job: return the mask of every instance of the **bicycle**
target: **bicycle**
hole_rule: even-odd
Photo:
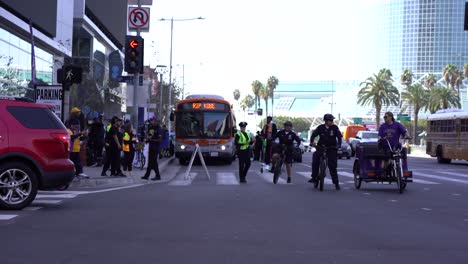
[[[322,154],[320,157],[319,168],[318,179],[314,179],[314,188],[319,188],[320,191],[323,191],[324,187],[324,183],[326,175],[326,170],[328,166],[328,160],[327,151],[330,149],[336,149],[336,147],[331,147],[319,146],[323,151],[322,150]]]
[[[145,144],[144,142],[139,142],[135,147],[135,151],[136,159],[133,165],[135,168],[139,168],[142,170],[143,170],[146,163],[146,157],[145,157],[143,152]]]
[[[391,146],[389,140],[385,138],[386,141],[390,151],[390,158],[389,163],[386,169],[386,172],[387,170],[389,176],[397,183],[397,188],[400,194],[405,190],[407,183],[403,176],[402,159],[402,148],[396,145],[393,149]]]
[[[286,147],[282,145],[282,149],[281,153],[277,153],[273,154],[272,159],[272,163],[273,169],[272,167],[273,175],[273,183],[276,184],[281,174],[283,165],[286,157]],[[279,154],[279,159],[278,157]]]

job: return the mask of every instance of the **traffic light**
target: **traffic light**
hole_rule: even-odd
[[[143,74],[143,67],[144,53],[143,55],[144,47],[144,39],[139,36],[134,36],[128,35],[126,36],[125,59],[125,71],[130,74],[139,73]]]

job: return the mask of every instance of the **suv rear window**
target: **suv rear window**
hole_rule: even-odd
[[[65,129],[65,128],[61,121],[51,109],[46,108],[32,107],[28,107],[10,106],[6,108],[12,115],[18,121],[27,128],[34,129]]]

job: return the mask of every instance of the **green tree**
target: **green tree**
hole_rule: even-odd
[[[463,69],[463,75],[465,79],[468,78],[468,63],[465,63]]]
[[[274,101],[274,91],[278,85],[279,84],[279,80],[274,76],[270,76],[268,79],[266,86],[269,91],[270,97],[271,95],[272,107],[272,114],[271,114],[273,117]]]
[[[270,97],[270,92],[268,88],[264,86],[263,85],[259,92],[260,97],[265,101],[265,113],[268,117],[268,100]]]
[[[409,69],[405,69],[402,74],[400,80],[401,84],[405,87],[407,87],[411,85],[413,81],[414,74]]]
[[[246,109],[251,109],[254,105],[255,104],[255,100],[253,96],[249,94],[241,100],[240,105],[241,109],[245,112]]]
[[[425,87],[429,89],[433,88],[436,85],[437,81],[437,76],[434,74],[428,74],[425,79],[424,84]]]
[[[363,105],[361,106],[372,105],[376,110],[376,123],[377,129],[380,125],[380,118],[381,110],[383,105],[398,105],[399,101],[399,93],[397,88],[393,85],[392,74],[390,70],[386,69],[381,69],[378,74],[373,75],[360,84],[361,88],[358,94],[358,104]]]
[[[404,92],[402,92],[401,97],[402,101],[406,101],[413,106],[414,112],[414,127],[417,128],[418,126],[418,117],[420,110],[428,105],[429,101],[429,91],[422,86],[422,85],[418,83],[416,84],[407,86]],[[417,139],[417,131],[418,130],[414,129],[413,139],[415,143]]]
[[[458,96],[456,91],[449,87],[436,86],[429,90],[429,102],[427,106],[426,110],[428,110],[432,113],[434,113],[438,110],[442,109],[446,109],[454,107],[461,108],[461,103]]]
[[[261,99],[260,90],[262,89],[263,85],[260,81],[256,80],[252,83],[252,90],[254,94],[255,98],[255,100],[257,103],[258,107],[260,107],[260,97]],[[256,108],[257,110],[257,105]]]

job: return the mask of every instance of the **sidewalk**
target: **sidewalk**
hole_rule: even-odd
[[[407,154],[409,155],[407,156],[414,157],[431,158],[431,156],[426,154],[426,151],[425,146],[413,146],[415,145],[411,146],[411,153]]]
[[[82,179],[78,180],[76,179],[71,182],[69,188],[72,189],[88,188],[107,187],[114,187],[146,183],[149,181],[147,180],[142,180],[141,177],[146,173],[146,167],[142,170],[138,168],[133,168],[131,177],[128,172],[123,171],[123,173],[127,175],[127,177],[122,177],[100,176],[102,171],[102,166],[100,167],[84,167],[83,169],[85,174],[89,175],[89,179]],[[164,181],[164,172],[167,167],[176,157],[171,157],[169,158],[158,159],[159,168],[162,179],[161,181]],[[152,171],[150,178],[154,177],[154,171]],[[107,171],[107,175],[109,175],[111,171]]]

